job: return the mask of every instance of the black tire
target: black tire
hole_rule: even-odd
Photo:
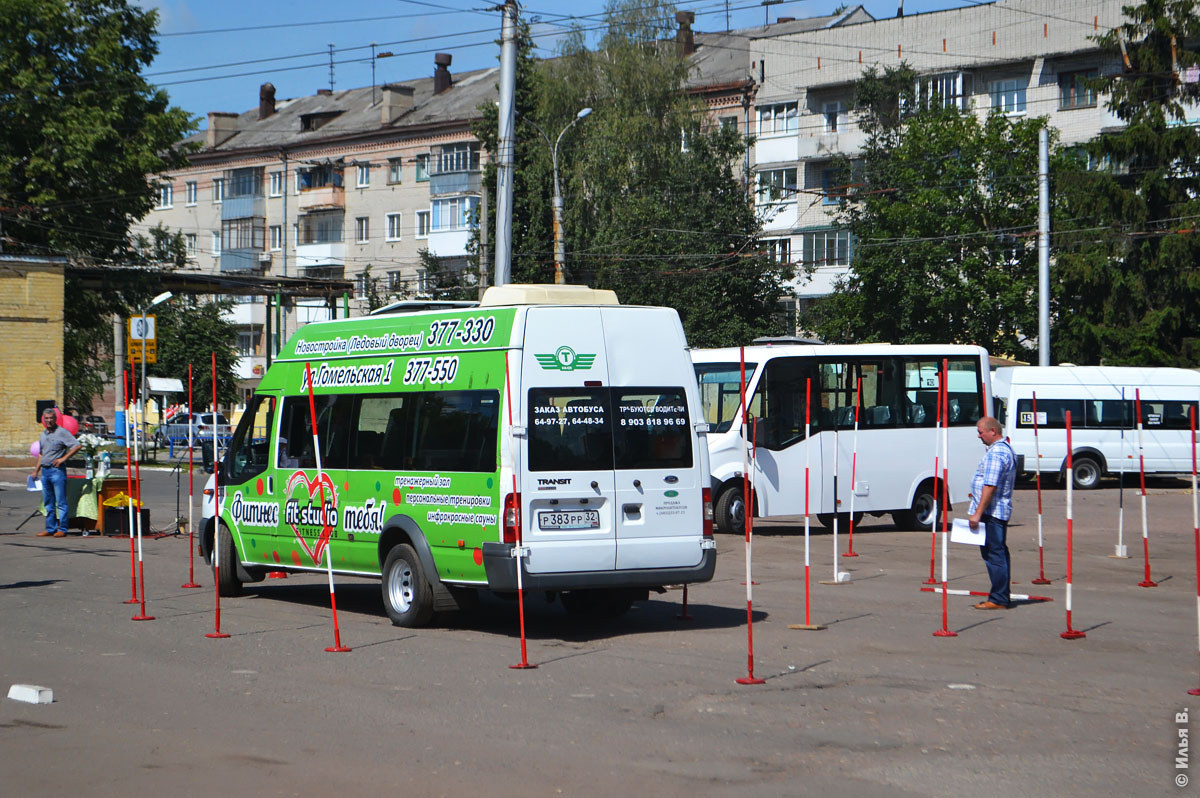
[[[243,583],[238,574],[238,558],[231,534],[222,523],[218,528],[217,539],[219,572],[216,577],[218,584],[218,592],[221,597],[237,597],[242,595]]]
[[[411,545],[399,544],[390,549],[385,560],[382,576],[382,597],[385,610],[393,625],[410,628],[426,626],[432,618],[434,613],[432,587],[426,577],[419,558]]]
[[[745,528],[744,501],[744,494],[741,486],[735,486],[725,489],[719,496],[714,510],[716,524],[719,531],[723,533],[743,533]]]
[[[563,592],[559,596],[569,616],[576,619],[593,621],[619,618],[629,611],[635,599],[634,591],[618,589],[593,589]]]
[[[898,528],[906,530],[931,531],[936,520],[933,516],[934,495],[933,497],[934,484],[932,481],[927,481],[920,486],[915,494],[911,509],[892,513],[893,521]]]
[[[1074,487],[1081,490],[1089,490],[1099,488],[1103,472],[1099,464],[1094,458],[1087,456],[1073,457],[1072,468],[1072,475]]]

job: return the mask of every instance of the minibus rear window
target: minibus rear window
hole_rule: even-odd
[[[690,468],[692,464],[692,448],[686,399],[681,388],[640,389],[614,388],[616,419],[614,427],[616,469]]]
[[[613,442],[608,389],[540,388],[529,390],[529,468],[533,471],[580,471],[611,470],[613,466]]]

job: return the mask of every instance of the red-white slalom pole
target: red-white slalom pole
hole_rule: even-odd
[[[1149,555],[1147,505],[1147,497],[1145,483],[1144,452],[1144,441],[1142,409],[1139,388],[1135,392],[1137,418],[1139,461],[1141,506],[1141,515],[1143,535],[1144,563],[1144,580],[1137,584],[1142,587],[1156,587],[1157,585],[1151,578],[1151,569]]]
[[[1043,519],[1043,510],[1041,480],[1042,461],[1040,453],[1039,425],[1038,418],[1036,391],[1032,395],[1032,404],[1035,442],[1035,457],[1036,467],[1035,474],[1037,498],[1038,543],[1039,559],[1039,577],[1031,580],[1032,584],[1043,585],[1051,584],[1051,580],[1047,579],[1044,574]]]
[[[130,434],[136,431],[130,413],[130,388],[129,369],[124,369],[123,374],[123,384],[125,395],[125,426],[127,486],[128,508],[127,512],[130,560],[131,598],[124,601],[125,604],[135,604],[139,603],[137,588],[134,530],[135,495],[133,485],[134,459],[131,455],[130,440]]]
[[[217,379],[215,351],[211,354],[212,380],[212,394],[213,434],[212,438],[214,471],[213,470],[214,488],[213,492],[214,506],[213,571],[214,575],[215,610],[215,631],[205,634],[206,638],[219,639],[229,638],[230,634],[221,632],[220,585],[219,571],[220,567],[220,555],[221,509],[219,479],[219,457],[217,413]]]
[[[805,544],[804,548],[805,556],[805,624],[795,624],[789,625],[788,629],[813,630],[824,630],[824,625],[812,625],[810,615],[810,466],[812,442],[811,437],[811,378],[806,378],[805,464],[805,505],[804,520]]]
[[[1198,624],[1200,624],[1200,499],[1198,499],[1197,458],[1197,410],[1195,405],[1192,405],[1190,415],[1192,474],[1192,497],[1194,537],[1196,556],[1197,582],[1197,602]],[[1200,687],[1188,690],[1189,695],[1195,696],[1200,695]]]
[[[747,448],[749,443],[746,439],[749,428],[749,416],[747,402],[744,347],[740,347],[740,393],[742,413],[742,439],[744,486],[745,560],[745,576],[747,615],[747,654],[748,670],[746,676],[736,679],[736,683],[744,685],[764,684],[765,680],[755,677],[754,670],[752,599],[752,509],[750,487],[750,477]]]
[[[1054,600],[1051,597],[1036,595],[1014,593],[1010,593],[1010,599],[1022,601],[1041,602],[1049,602]],[[986,597],[990,595],[990,591],[979,591],[960,589],[950,589],[946,591],[949,595],[962,596],[967,596]],[[942,593],[941,588],[933,587],[922,587],[918,588],[923,592]]]
[[[939,380],[939,384],[937,392],[935,422],[934,430],[935,454],[933,472],[933,504],[930,518],[931,534],[930,574],[925,584],[935,585],[938,581],[935,577],[935,564],[940,482],[939,478],[940,456],[940,429],[943,410],[942,403],[942,393]]]
[[[188,475],[189,479],[188,508],[188,524],[189,574],[188,581],[180,587],[184,589],[198,588],[202,587],[194,581],[194,554],[193,509],[194,501],[193,496],[194,484],[193,480],[194,468],[193,452],[194,442],[193,436],[194,427],[189,418],[188,431]],[[193,366],[189,362],[188,369],[188,412],[190,417],[193,412]]]
[[[1073,559],[1073,483],[1072,468],[1073,464],[1072,445],[1072,421],[1070,411],[1066,411],[1065,416],[1067,447],[1067,493],[1066,516],[1067,542],[1067,570],[1065,598],[1066,602],[1066,619],[1067,629],[1059,635],[1064,639],[1078,639],[1086,636],[1085,632],[1073,629],[1072,625]]]
[[[856,394],[854,416],[854,432],[852,442],[852,464],[850,506],[848,545],[848,551],[841,556],[848,557],[855,557],[859,556],[853,549],[853,535],[855,523],[854,514],[856,486],[857,442],[858,437],[861,399],[861,391],[862,379],[860,374],[856,384]]]
[[[512,489],[514,520],[516,538],[513,555],[516,559],[516,566],[521,662],[509,666],[510,669],[535,669],[539,666],[529,662],[527,656],[527,645],[525,627],[523,573],[524,560],[526,553],[523,543],[523,521],[519,496],[517,475],[519,462],[519,448],[516,436],[511,434],[512,479],[514,484]],[[509,427],[510,431],[514,429],[512,393],[507,350],[505,356],[505,384]]]
[[[351,652],[350,648],[342,645],[336,607],[335,588],[333,576],[331,547],[332,533],[324,492],[324,479],[319,440],[310,363],[305,363],[313,442],[313,449],[315,456],[321,506],[322,530],[321,535],[326,541],[327,567],[335,640],[334,646],[324,648],[326,652],[336,653]]]
[[[942,455],[941,460],[944,491],[944,501],[942,507],[942,627],[934,632],[932,636],[943,637],[955,637],[958,633],[948,628],[948,540],[949,521],[948,514],[949,502],[948,461],[948,419],[949,415],[948,394],[948,359],[944,359],[939,385],[939,391],[942,396]],[[936,526],[936,516],[934,522]]]
[[[130,619],[136,621],[150,621],[155,620],[155,616],[149,616],[146,612],[146,601],[144,577],[143,542],[142,504],[141,496],[140,465],[141,454],[135,437],[135,482],[137,486],[137,504],[138,510],[136,514],[137,538],[137,558],[139,574],[140,598],[140,611]],[[141,429],[146,429],[145,408],[144,400],[138,404],[142,406]]]
[[[1125,412],[1125,388],[1121,387],[1121,396],[1122,418],[1120,437],[1120,457],[1121,465],[1119,473],[1118,538],[1114,552],[1110,557],[1116,559],[1129,559],[1127,547],[1124,542],[1124,480],[1130,455],[1127,455],[1125,447],[1126,443],[1125,432],[1126,417]]]

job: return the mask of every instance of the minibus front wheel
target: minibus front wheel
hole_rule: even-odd
[[[398,544],[388,551],[383,570],[382,594],[385,611],[394,625],[404,627],[419,627],[427,625],[434,613],[432,589],[414,549],[409,544]]]
[[[223,523],[218,525],[217,538],[217,563],[219,570],[217,577],[219,595],[223,597],[239,597],[242,593],[243,583],[238,574],[237,553],[229,530]]]

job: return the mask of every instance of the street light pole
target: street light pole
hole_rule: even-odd
[[[142,444],[145,448],[146,442],[146,349],[147,310],[168,300],[173,296],[172,292],[168,291],[160,294],[153,298],[147,306],[143,307],[141,315],[142,321],[141,330],[142,334],[141,359],[141,402]]]
[[[555,270],[555,284],[565,284],[564,268],[565,258],[565,247],[563,233],[563,215],[564,203],[560,187],[557,153],[559,145],[563,137],[572,126],[589,115],[593,111],[589,106],[580,110],[572,120],[562,130],[553,144],[541,128],[525,117],[546,141],[551,148],[554,195],[552,203],[553,217],[554,248]]]

